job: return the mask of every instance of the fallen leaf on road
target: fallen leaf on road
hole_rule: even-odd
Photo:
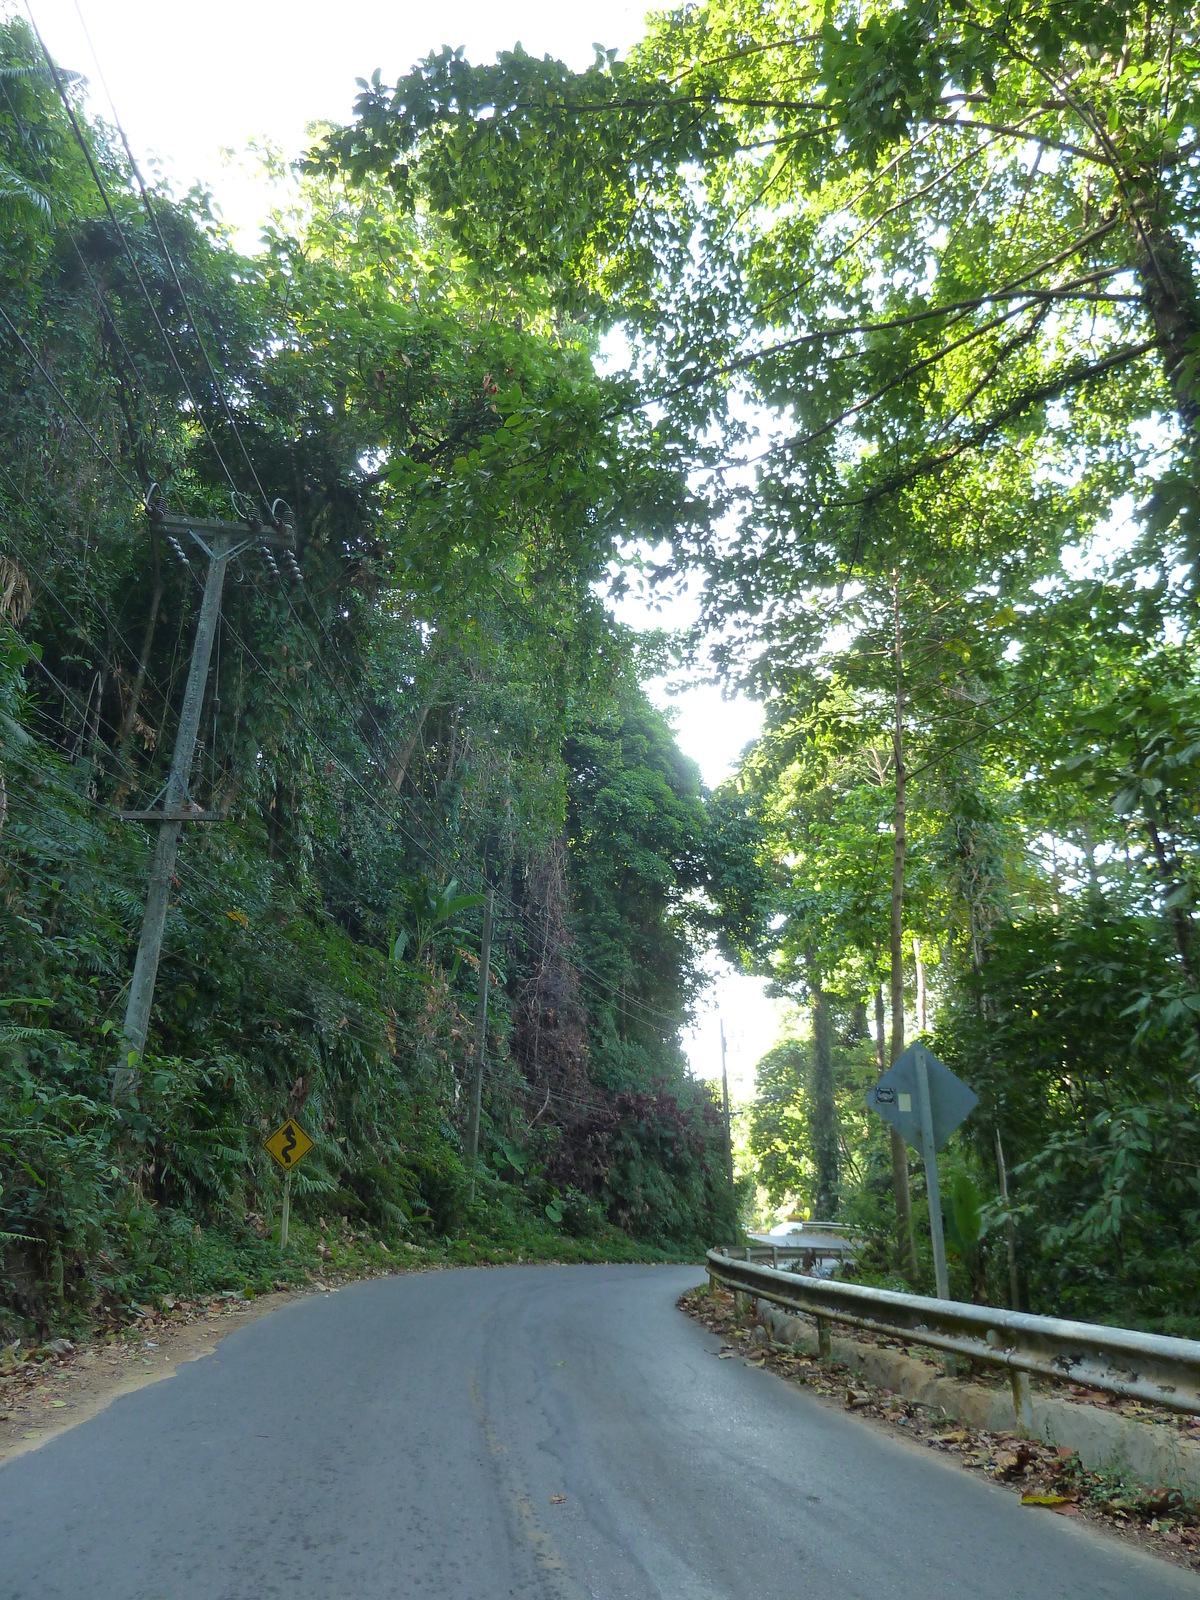
[[[936,1436],[934,1442],[938,1444],[964,1444],[970,1441],[971,1435],[967,1430],[957,1430]]]
[[[1024,1506],[1036,1506],[1052,1508],[1057,1508],[1067,1505],[1073,1505],[1077,1503],[1077,1496],[1071,1494],[1041,1493],[1032,1492],[1023,1494],[1019,1503]]]
[[[728,1359],[738,1353],[734,1347],[727,1346],[717,1352],[719,1359]]]
[[[560,1494],[550,1496],[550,1503],[554,1505],[562,1504],[566,1502],[567,1498],[565,1495]]]

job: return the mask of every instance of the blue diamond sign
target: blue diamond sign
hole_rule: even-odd
[[[907,1144],[919,1149],[923,1148],[917,1062],[923,1058],[929,1097],[934,1149],[941,1148],[978,1104],[978,1096],[921,1043],[909,1047],[867,1093],[867,1102],[884,1120],[897,1129]]]

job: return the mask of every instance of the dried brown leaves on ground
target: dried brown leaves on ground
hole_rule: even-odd
[[[765,1326],[749,1317],[738,1323],[732,1293],[704,1288],[688,1291],[679,1301],[680,1308],[724,1340],[719,1358],[738,1359],[803,1384],[824,1399],[954,1458],[960,1465],[1016,1490],[1030,1510],[1091,1519],[1124,1538],[1200,1571],[1200,1505],[1177,1490],[1136,1484],[1109,1473],[1097,1473],[1083,1466],[1075,1449],[967,1427],[939,1412],[874,1385],[837,1364],[821,1362],[815,1355],[771,1343]]]

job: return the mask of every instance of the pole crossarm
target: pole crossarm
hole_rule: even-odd
[[[805,1276],[730,1258],[714,1248],[705,1257],[709,1278],[740,1294],[751,1294],[787,1309],[976,1360],[994,1366],[1096,1389],[1200,1416],[1200,1342],[915,1295]]]
[[[290,523],[282,522],[277,525],[255,522],[232,522],[201,518],[190,518],[163,513],[152,516],[155,526],[168,536],[178,538],[191,537],[211,555],[210,546],[216,539],[229,538],[236,540],[239,536],[244,542],[242,549],[265,543],[275,548],[295,549],[295,530]],[[230,554],[241,553],[236,547]]]
[[[201,809],[185,808],[173,811],[152,809],[144,810],[124,810],[117,812],[118,818],[123,821],[151,823],[174,822],[216,822],[226,820],[219,811],[205,811]]]

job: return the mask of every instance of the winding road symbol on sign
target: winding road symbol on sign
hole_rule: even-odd
[[[263,1141],[263,1146],[279,1166],[286,1172],[290,1172],[314,1147],[314,1141],[294,1118],[290,1118]]]

